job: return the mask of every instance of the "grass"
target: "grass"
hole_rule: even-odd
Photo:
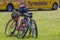
[[[11,20],[11,18],[10,14],[11,16],[11,12],[0,12],[0,40],[60,40],[60,9],[53,11],[30,11],[34,13],[33,15],[33,19],[36,21],[38,29],[38,35],[37,39],[34,39],[34,38],[27,36],[29,37],[25,37],[25,39],[19,39],[15,36],[7,37],[5,35],[5,29],[6,23],[7,23],[10,18]]]

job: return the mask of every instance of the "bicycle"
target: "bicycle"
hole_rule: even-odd
[[[14,16],[12,16],[12,19],[9,20],[7,23],[5,28],[5,34],[6,36],[10,36],[11,35],[11,33],[14,33],[15,32],[18,25],[18,19],[20,15],[19,14],[15,9],[14,12],[11,15],[14,15]],[[24,33],[22,33],[21,38],[24,38],[27,32],[26,29]],[[25,28],[28,29],[28,27]],[[21,32],[23,32],[22,30]],[[15,16],[16,15],[16,16]],[[23,27],[22,28],[23,28]],[[24,30],[24,29],[23,30]]]
[[[28,26],[28,27],[27,31],[28,31],[29,28],[30,32],[30,35],[32,32],[32,37],[37,38],[38,34],[37,26],[35,20],[32,19],[32,13],[27,13],[30,15],[26,17],[28,18],[24,18],[25,17],[25,15],[22,20],[24,20],[22,23],[24,22],[26,26],[24,27]],[[20,30],[18,33],[18,38],[20,38]],[[25,32],[27,33],[29,32],[27,32]]]
[[[36,38],[37,38],[38,34],[37,26],[36,23],[32,18],[32,13],[29,13],[30,16],[28,16],[28,20],[27,20],[23,22],[21,23],[23,23],[22,26],[22,30],[18,30],[18,36],[16,37],[20,38],[24,38],[28,32],[28,28],[30,31],[31,34],[32,32],[32,36]],[[18,25],[18,19],[20,15],[18,17],[18,15],[14,18],[10,19],[6,25],[5,30],[6,37],[7,36],[11,35],[11,33],[14,33],[15,32],[17,27]],[[23,20],[25,20],[24,17]],[[17,13],[18,13],[18,12],[17,11]],[[16,21],[16,19],[17,19],[17,20]],[[10,24],[10,22],[11,22],[11,23]],[[32,25],[33,24],[35,25]],[[9,27],[9,25],[10,25],[10,26]],[[24,25],[25,25],[25,26],[24,27]],[[13,31],[14,31],[14,32],[13,32]]]

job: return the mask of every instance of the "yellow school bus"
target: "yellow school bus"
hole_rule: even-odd
[[[0,0],[0,10],[5,10],[12,11],[14,9],[18,9],[18,8],[22,2],[24,2],[28,8],[35,9],[52,9],[56,10],[57,9],[59,5],[59,1],[57,0]]]
[[[27,2],[26,3],[29,8],[38,9],[52,9],[56,10],[58,8],[59,4],[59,0],[27,0]]]
[[[0,10],[3,10],[12,11],[13,9],[17,9],[20,5],[20,0],[0,0]]]

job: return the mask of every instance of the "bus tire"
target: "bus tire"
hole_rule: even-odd
[[[10,12],[14,9],[12,4],[8,4],[10,5],[7,5],[7,9],[6,10]]]
[[[52,10],[57,10],[58,6],[55,2],[52,7]]]

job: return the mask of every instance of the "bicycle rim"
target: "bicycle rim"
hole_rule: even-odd
[[[13,19],[10,19],[6,25],[5,30],[6,37],[7,36],[9,36],[14,29],[15,27],[15,23]]]
[[[31,22],[31,27],[32,37],[37,38],[38,34],[37,26],[35,21],[33,19]]]
[[[23,30],[19,31],[18,36],[21,36],[17,38],[24,38],[26,36],[28,29],[28,25],[25,24],[25,27],[24,25],[23,27],[24,23],[23,25],[22,23],[22,29]]]

